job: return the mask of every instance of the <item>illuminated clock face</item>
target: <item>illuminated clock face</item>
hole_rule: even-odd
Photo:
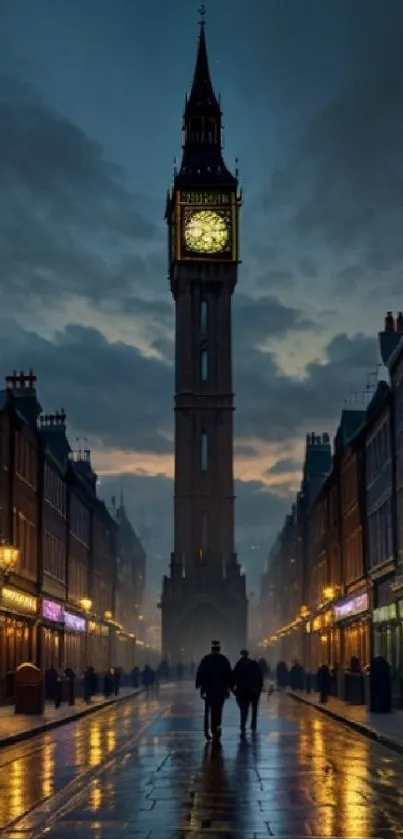
[[[184,232],[186,246],[189,251],[202,254],[216,254],[222,252],[227,246],[229,239],[229,231],[228,226],[224,218],[219,213],[209,210],[200,210],[192,213],[186,222]]]

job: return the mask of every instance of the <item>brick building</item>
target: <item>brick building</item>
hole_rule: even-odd
[[[6,378],[6,388],[1,392],[0,401],[1,465],[0,479],[1,543],[19,548],[19,559],[11,575],[4,568],[0,571],[0,698],[13,692],[13,683],[11,675],[17,665],[26,660],[38,660],[38,627],[37,620],[39,604],[37,587],[39,571],[38,554],[38,464],[40,443],[37,428],[37,418],[40,412],[40,406],[36,398],[35,377],[31,371],[15,373]]]
[[[327,470],[319,471],[309,490],[309,461],[313,438],[308,436],[297,520],[301,544],[296,556],[301,565],[298,577],[304,582],[299,589],[299,609],[293,607],[294,616],[290,619],[290,604],[293,600],[294,584],[284,588],[284,580],[274,570],[290,561],[281,538],[276,541],[276,563],[269,564],[264,579],[265,589],[276,604],[275,620],[260,616],[265,629],[265,645],[272,648],[276,659],[291,648],[284,641],[299,626],[304,634],[302,661],[313,672],[321,661],[348,669],[352,658],[357,658],[362,666],[369,663],[373,654],[383,654],[391,664],[395,689],[401,690],[403,679],[403,364],[403,315],[388,312],[379,339],[380,353],[390,381],[379,380],[366,410],[343,410]]]
[[[80,674],[89,663],[100,673],[114,663],[115,635],[126,639],[131,650],[130,661],[132,667],[135,659],[135,619],[129,617],[137,614],[143,591],[135,572],[124,580],[126,605],[122,622],[118,623],[115,617],[118,582],[118,541],[119,523],[98,496],[96,486],[97,478],[92,468],[89,450],[72,452],[66,434],[66,417],[64,411],[42,415],[36,392],[36,377],[31,372],[8,375],[5,389],[0,392],[0,701],[13,695],[15,668],[24,661],[32,661],[42,668],[70,665]],[[136,568],[141,567],[145,580],[145,552]],[[18,559],[15,565],[8,561],[11,556]]]

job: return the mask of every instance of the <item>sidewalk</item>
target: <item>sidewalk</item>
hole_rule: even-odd
[[[357,732],[378,742],[403,755],[403,711],[394,711],[390,714],[371,714],[365,706],[349,705],[338,699],[330,697],[327,704],[319,704],[317,694],[309,694],[287,690],[288,695],[297,700],[349,727]]]
[[[95,696],[89,705],[81,699],[77,700],[75,706],[69,706],[64,704],[57,710],[52,703],[46,703],[44,714],[40,716],[16,715],[14,711],[14,706],[0,706],[0,748],[19,742],[81,718],[87,715],[103,709],[122,701],[132,698],[141,693],[142,689],[124,688],[120,690],[119,696],[106,699],[102,696]]]

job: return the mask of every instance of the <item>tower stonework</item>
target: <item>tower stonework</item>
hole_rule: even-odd
[[[169,277],[176,310],[174,543],[169,576],[164,576],[161,606],[163,651],[171,661],[194,661],[205,652],[212,639],[219,639],[228,655],[236,656],[247,640],[247,606],[245,580],[235,554],[234,537],[233,426],[234,402],[232,370],[231,302],[236,283],[239,255],[239,214],[241,202],[237,178],[226,167],[222,153],[222,113],[210,77],[204,27],[201,23],[196,64],[191,93],[186,99],[183,121],[181,165],[167,198],[166,213],[169,235]]]

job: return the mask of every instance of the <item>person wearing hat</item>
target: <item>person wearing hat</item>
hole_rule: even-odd
[[[206,740],[221,739],[222,713],[225,700],[229,698],[232,685],[232,669],[229,661],[221,652],[221,645],[219,641],[212,641],[210,654],[204,656],[198,668],[196,678],[196,689],[200,690],[201,696],[205,703],[204,724],[204,731]]]
[[[263,677],[261,669],[257,661],[250,659],[248,651],[243,649],[240,654],[240,658],[234,669],[233,676],[233,688],[238,704],[240,711],[240,720],[241,734],[245,733],[250,707],[252,712],[251,721],[251,730],[256,732],[257,724],[257,717],[260,698],[263,688]]]

